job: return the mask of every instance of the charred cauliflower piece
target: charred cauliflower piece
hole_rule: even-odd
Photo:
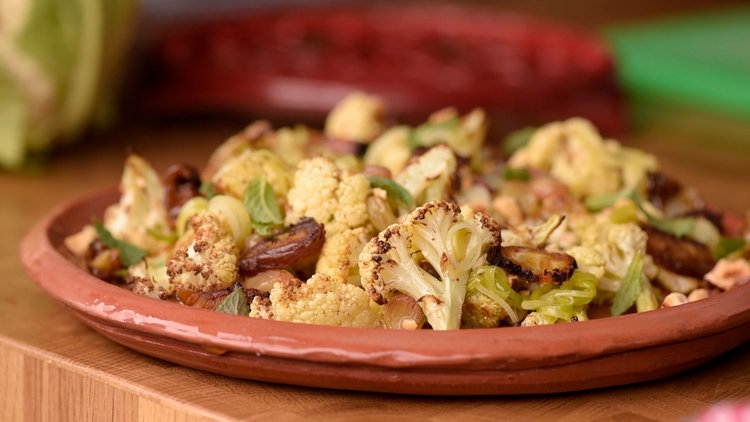
[[[308,216],[323,224],[328,236],[334,235],[345,230],[362,226],[368,221],[369,217],[366,201],[371,192],[370,183],[366,177],[361,174],[355,174],[340,170],[333,161],[327,158],[320,157],[302,161],[294,175],[294,186],[290,191],[287,197],[291,210],[286,217],[287,224],[293,223],[303,216]]]
[[[406,189],[411,194],[417,205],[420,205],[433,200],[445,200],[450,192],[457,168],[457,160],[452,150],[446,145],[439,145],[432,148],[409,164],[393,179]]]
[[[139,294],[154,298],[165,299],[172,295],[175,291],[174,286],[170,281],[167,272],[166,262],[165,258],[154,257],[147,258],[139,263],[128,268],[128,283],[132,284],[132,291]]]
[[[372,301],[368,295],[360,288],[354,285],[341,282],[323,274],[315,274],[305,283],[295,279],[277,282],[271,291],[270,298],[270,307],[264,311],[262,303],[253,301],[258,308],[255,314],[259,316],[272,314],[273,319],[282,321],[341,326],[362,327],[379,327],[381,307]]]
[[[174,255],[167,261],[167,273],[169,280],[177,290],[198,290],[205,291],[230,287],[238,278],[238,250],[232,235],[219,216],[210,211],[202,211],[191,218],[189,223],[192,228],[183,238],[179,240]]]
[[[472,269],[486,254],[489,248],[499,248],[501,240],[500,228],[492,218],[477,212],[472,219],[462,215],[457,205],[443,201],[433,201],[418,208],[409,215],[404,223],[391,225],[368,243],[358,259],[362,285],[375,302],[382,304],[398,292],[406,293],[418,301],[433,329],[442,330],[459,328],[467,281]]]
[[[119,203],[108,207],[104,214],[103,224],[112,234],[115,238],[120,239],[135,245],[151,253],[157,252],[167,247],[168,243],[149,234],[149,230],[160,232],[166,231],[170,226],[165,203],[165,189],[159,176],[148,162],[136,154],[131,154],[126,160],[120,184],[121,197]]]

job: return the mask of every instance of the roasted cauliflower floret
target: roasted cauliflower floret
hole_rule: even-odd
[[[524,319],[521,324],[522,327],[535,326],[547,325],[554,324],[557,320],[557,318],[548,315],[544,315],[537,312],[530,312]]]
[[[371,192],[370,183],[366,177],[361,174],[354,174],[339,170],[333,161],[327,158],[320,157],[302,161],[294,175],[294,186],[290,191],[287,197],[291,210],[286,217],[286,221],[289,225],[303,216],[311,217],[320,223],[324,224],[327,236],[331,236],[348,229],[362,226],[368,221],[369,217],[366,201]]]
[[[452,150],[447,145],[439,145],[432,148],[409,164],[393,179],[410,192],[417,206],[435,200],[443,200],[447,198],[451,190],[457,166],[457,160]]]
[[[583,262],[587,270],[595,274],[601,274],[600,259],[604,261],[604,274],[599,278],[598,289],[609,292],[617,292],[629,266],[638,252],[645,256],[646,254],[647,234],[637,225],[633,223],[624,223],[620,224],[599,222],[587,227],[582,235],[582,246],[592,248],[601,256],[595,256],[592,252],[589,256],[584,249],[573,249],[574,257],[584,258]]]
[[[221,167],[229,160],[239,155],[252,147],[264,147],[266,138],[272,133],[272,127],[266,120],[257,120],[247,126],[240,132],[230,137],[214,150],[203,170],[201,176],[202,180],[211,180],[220,167]]]
[[[324,133],[332,137],[362,143],[368,143],[383,131],[383,122],[385,115],[385,105],[379,97],[365,94],[361,92],[353,92],[339,102],[326,118]]]
[[[359,287],[336,280],[324,274],[315,274],[305,283],[295,279],[277,282],[271,291],[270,298],[270,312],[275,320],[327,325],[361,327],[379,327],[381,307],[372,301],[368,295]],[[262,309],[262,305],[257,308]]]
[[[457,205],[443,201],[433,201],[418,208],[409,215],[404,223],[391,225],[368,243],[358,259],[362,285],[375,302],[382,304],[398,292],[407,294],[418,301],[433,329],[442,330],[459,328],[467,281],[473,267],[484,258],[489,248],[499,248],[501,239],[499,226],[492,218],[477,212],[472,219],[462,215]]]
[[[149,230],[164,232],[170,227],[164,198],[165,190],[159,176],[148,162],[136,154],[131,154],[126,160],[120,186],[121,197],[119,203],[108,207],[104,214],[103,224],[112,234],[116,238],[133,244],[152,254],[163,249],[169,244],[149,234]]]
[[[152,298],[165,299],[172,295],[175,289],[167,274],[166,259],[153,256],[152,258],[147,258],[139,263],[128,268],[128,283],[132,284],[132,291]]]
[[[179,240],[174,255],[167,261],[167,273],[169,280],[177,290],[207,290],[231,287],[238,278],[238,251],[231,233],[219,216],[210,211],[202,211],[191,218],[189,222],[192,229],[183,238]]]
[[[461,328],[485,328],[498,327],[503,319],[507,316],[505,309],[497,302],[478,291],[467,292],[463,307],[461,321]]]
[[[520,307],[522,299],[520,295],[511,288],[507,273],[502,269],[495,266],[488,265],[478,267],[471,272],[467,285],[466,299],[463,306],[462,321],[462,328],[471,328],[494,327],[499,326],[502,320],[507,319],[514,324],[518,323],[525,313]]]
[[[233,196],[241,200],[243,199],[245,190],[251,181],[260,177],[264,176],[274,190],[279,201],[283,201],[292,186],[293,178],[292,173],[278,157],[274,152],[263,149],[247,149],[238,155],[230,159],[218,169],[212,180],[217,191]]]
[[[589,246],[582,246],[578,245],[566,250],[566,253],[572,256],[576,261],[579,269],[594,275],[597,279],[601,279],[604,275],[606,262],[604,257],[596,248]]]
[[[503,230],[503,237],[505,246],[523,246],[535,248],[540,248],[546,243],[550,236],[563,222],[566,217],[555,214],[542,224],[531,226],[523,224]]]
[[[408,141],[410,130],[408,126],[397,126],[389,129],[382,134],[368,146],[363,158],[365,165],[374,165],[387,168],[393,174],[397,174],[404,168],[412,154]]]
[[[528,144],[512,155],[509,161],[510,166],[516,168],[531,168],[547,171],[564,183],[576,194],[583,197],[612,193],[624,188],[639,187],[645,180],[647,173],[658,169],[658,162],[653,156],[644,152],[624,147],[614,141],[604,141],[594,126],[585,119],[574,118],[563,122],[551,123],[540,128],[533,134]]]
[[[481,160],[481,154],[488,127],[488,121],[484,110],[477,108],[463,116],[459,116],[457,110],[453,108],[446,108],[437,111],[431,115],[426,123],[419,126],[411,133],[411,145],[429,147],[444,143],[448,145],[457,155],[472,160],[472,164],[478,164]]]
[[[316,268],[316,273],[325,274],[336,280],[360,286],[361,285],[359,273],[358,258],[364,247],[370,239],[370,231],[365,227],[359,227],[354,229],[349,229],[334,235],[327,238],[319,256]]]

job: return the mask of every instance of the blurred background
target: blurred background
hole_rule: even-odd
[[[591,120],[606,134],[657,154],[665,167],[703,191],[710,189],[720,206],[723,195],[734,195],[731,207],[750,208],[750,197],[736,201],[737,192],[721,191],[722,179],[750,176],[750,6],[746,2],[695,0],[669,1],[542,0],[403,2],[268,0],[0,0],[0,167],[23,174],[52,171],[61,159],[93,170],[97,164],[88,154],[113,154],[123,158],[127,148],[159,150],[156,165],[188,160],[200,165],[205,155],[227,137],[257,118],[269,118],[275,125],[303,122],[320,127],[327,111],[350,90],[363,90],[386,98],[390,120],[414,123],[446,105],[465,111],[477,105],[485,108],[492,118],[489,141],[498,144],[513,130],[577,115]],[[118,169],[113,169],[109,184],[116,182]],[[701,166],[700,174],[683,170]]]

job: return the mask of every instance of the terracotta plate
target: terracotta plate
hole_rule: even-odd
[[[61,205],[31,230],[21,244],[21,259],[31,277],[53,298],[68,307],[82,321],[113,340],[137,351],[182,365],[239,378],[316,387],[396,393],[440,395],[517,394],[560,392],[627,384],[661,378],[692,368],[750,339],[750,283],[708,299],[668,309],[583,322],[537,327],[514,327],[438,332],[423,330],[414,332],[317,326],[254,319],[187,307],[144,297],[102,281],[82,271],[57,251],[64,237],[76,231],[118,198],[114,190],[77,199]]]

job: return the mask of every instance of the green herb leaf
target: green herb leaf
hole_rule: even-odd
[[[379,188],[385,190],[389,199],[394,199],[406,207],[410,207],[414,202],[413,198],[410,192],[393,180],[388,178],[376,176],[367,177],[373,188]]]
[[[528,181],[530,178],[530,174],[528,170],[521,168],[513,168],[506,166],[503,173],[503,178],[506,180],[517,180]]]
[[[597,212],[609,207],[621,199],[629,197],[633,198],[634,202],[639,203],[637,191],[633,188],[627,188],[616,192],[589,197],[585,199],[584,204],[590,212]]]
[[[692,232],[695,225],[695,219],[691,217],[687,217],[670,219],[659,218],[649,214],[642,204],[642,200],[637,191],[634,188],[629,195],[633,201],[647,218],[649,223],[654,227],[664,232],[669,233],[677,237],[682,237]]]
[[[264,176],[253,180],[249,183],[244,195],[244,204],[251,218],[254,230],[264,236],[270,235],[272,225],[278,225],[283,224],[280,207],[277,201],[273,187],[269,184]]]
[[[238,288],[231,293],[217,306],[216,310],[224,313],[248,316],[251,310],[244,292],[242,288]]]
[[[530,140],[533,134],[536,132],[537,128],[533,127],[528,127],[521,129],[517,130],[507,135],[502,144],[503,150],[507,155],[511,155],[520,149],[526,146]]]
[[[615,295],[611,309],[612,316],[616,316],[620,315],[629,309],[636,301],[642,291],[641,279],[643,272],[643,254],[639,250],[628,268],[625,276],[619,289]]]
[[[629,198],[635,203],[638,208],[646,217],[652,226],[662,231],[672,234],[677,237],[682,237],[692,232],[695,224],[695,219],[690,217],[667,219],[655,217],[648,212],[643,205],[641,196],[635,188],[623,189],[617,192],[587,198],[584,202],[587,209],[591,212],[597,212],[612,205],[619,200],[623,198]]]
[[[438,123],[433,123],[427,122],[413,129],[409,134],[408,143],[410,149],[414,150],[419,147],[429,147],[448,142],[450,136],[450,132],[459,126],[460,121],[458,117],[452,117]]]
[[[206,182],[203,182],[199,188],[199,193],[208,200],[209,200],[218,194],[215,190],[214,186],[214,182],[210,181]]]
[[[746,241],[742,238],[735,238],[721,237],[715,251],[715,258],[718,260],[725,257],[737,251],[744,249],[746,245]]]
[[[664,232],[672,234],[677,237],[682,237],[692,232],[695,225],[695,219],[690,217],[677,218],[673,219],[659,219],[646,214],[651,225]]]
[[[256,233],[264,237],[267,237],[271,235],[273,226],[271,224],[263,223],[257,223],[253,222],[253,228],[255,232]]]
[[[146,232],[150,236],[157,240],[170,243],[174,243],[178,238],[177,233],[163,232],[160,231],[161,227],[160,226],[155,228],[147,228]]]
[[[140,248],[127,242],[115,238],[110,231],[106,229],[98,219],[94,219],[94,227],[98,237],[108,248],[119,250],[119,258],[123,265],[127,267],[139,263],[147,253],[147,252]]]
[[[637,215],[638,208],[631,202],[627,203],[612,209],[612,211],[609,218],[612,223],[620,224],[625,223],[638,223],[638,213]]]

